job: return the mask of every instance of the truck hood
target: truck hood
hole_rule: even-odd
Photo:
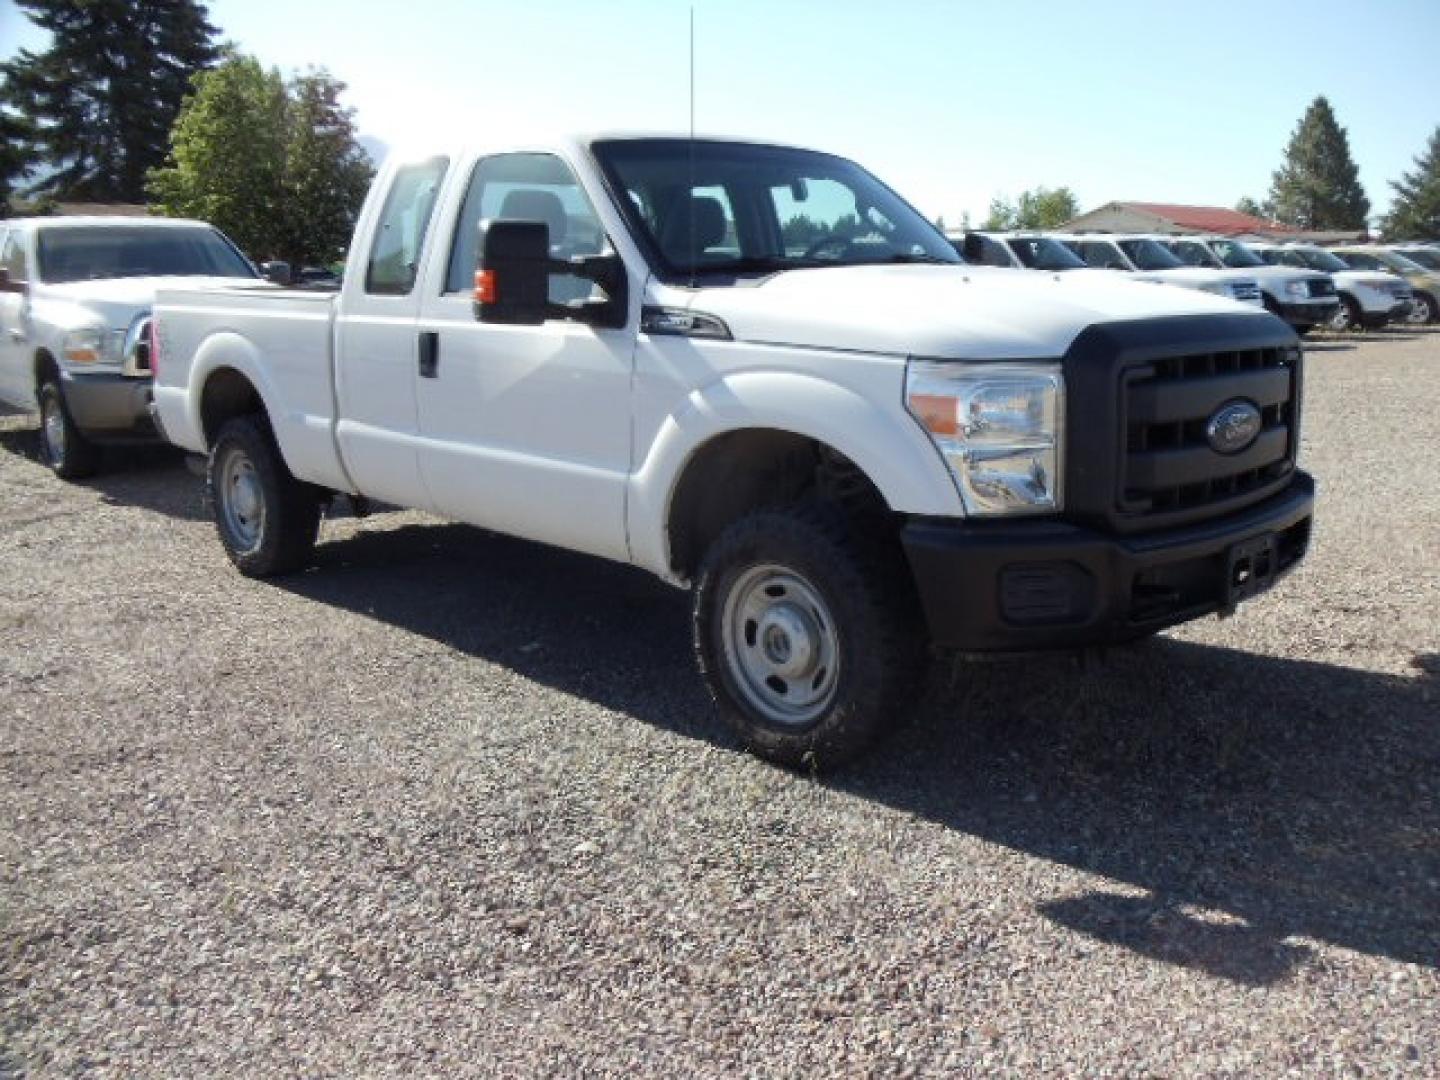
[[[1088,275],[966,266],[901,265],[814,268],[786,271],[752,284],[686,290],[657,285],[653,297],[663,305],[690,308],[722,318],[737,340],[790,346],[930,357],[1011,359],[1060,356],[1085,328],[1098,323],[1210,313],[1231,315],[1256,309],[1211,294],[1138,282],[1117,274]]]
[[[1282,290],[1287,283],[1295,281],[1305,281],[1323,279],[1329,276],[1322,272],[1270,265],[1256,267],[1234,268],[1233,272],[1244,275],[1258,281],[1263,286],[1267,286],[1273,291]]]
[[[1255,277],[1247,271],[1231,269],[1213,269],[1187,266],[1167,269],[1140,271],[1152,280],[1167,282],[1195,289],[1205,286],[1238,281],[1248,281],[1255,284]]]
[[[127,329],[137,316],[148,312],[153,305],[156,292],[163,288],[202,288],[232,286],[242,283],[260,283],[263,279],[195,276],[159,276],[98,279],[52,284],[40,284],[35,287],[34,298],[36,302],[47,301],[89,311],[105,326],[112,329]]]

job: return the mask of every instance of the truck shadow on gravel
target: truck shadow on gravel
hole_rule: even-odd
[[[913,722],[853,769],[822,783],[995,843],[1114,879],[1121,888],[1042,902],[1041,913],[1078,933],[1235,982],[1260,986],[1287,978],[1311,951],[1296,936],[1435,968],[1440,961],[1440,658],[1419,656],[1409,677],[1390,676],[1161,638],[1083,662],[1071,655],[969,663],[940,661]],[[632,569],[456,526],[407,526],[321,546],[313,569],[278,584],[310,599],[367,616],[506,666],[531,679],[686,736],[734,747],[699,685],[690,654],[687,602],[683,595]]]

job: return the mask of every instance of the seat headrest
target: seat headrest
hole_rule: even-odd
[[[694,264],[706,250],[724,240],[727,227],[725,209],[719,199],[709,196],[692,196],[687,200],[682,201],[666,222],[661,245],[668,260],[681,264]]]
[[[550,244],[554,246],[564,241],[568,228],[568,217],[558,196],[551,192],[535,189],[518,189],[508,193],[503,200],[498,219],[510,221],[543,221],[548,225]]]

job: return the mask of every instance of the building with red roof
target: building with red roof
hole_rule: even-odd
[[[1309,232],[1297,230],[1263,218],[1222,207],[1123,201],[1109,203],[1074,219],[1061,228],[1068,232],[1094,231],[1123,233],[1208,234],[1261,237],[1282,240],[1312,240],[1331,242],[1364,239],[1363,234],[1340,232]]]

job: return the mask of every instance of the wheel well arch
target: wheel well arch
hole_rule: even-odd
[[[37,391],[40,386],[47,376],[52,375],[58,376],[60,371],[58,362],[48,349],[42,347],[35,351],[33,366],[34,386]]]
[[[221,427],[228,421],[238,416],[256,413],[266,415],[264,402],[258,390],[248,377],[233,367],[218,367],[207,376],[201,392],[199,409],[202,435],[206,446],[212,446]]]
[[[695,448],[684,465],[673,489],[666,515],[669,567],[683,578],[693,578],[707,547],[730,523],[758,508],[789,504],[807,498],[839,504],[856,516],[888,516],[890,509],[876,484],[844,454],[818,439],[775,428],[748,428],[719,433]]]

